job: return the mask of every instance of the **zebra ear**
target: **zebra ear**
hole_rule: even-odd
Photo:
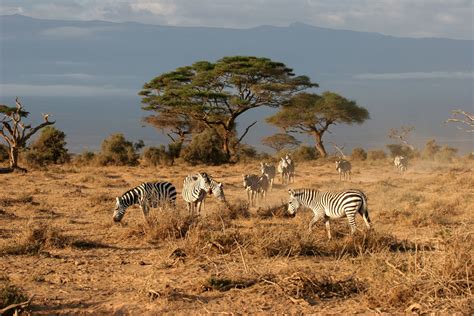
[[[294,196],[295,192],[293,189],[289,189],[288,191],[291,196]]]
[[[223,187],[223,183],[219,183],[218,185],[221,189]]]

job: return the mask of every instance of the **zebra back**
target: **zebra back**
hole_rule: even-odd
[[[274,178],[275,178],[276,173],[275,170],[275,166],[267,163],[263,163],[262,161],[261,166],[261,173],[267,175],[269,179],[270,180]]]

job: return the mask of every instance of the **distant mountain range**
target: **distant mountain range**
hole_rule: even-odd
[[[19,15],[0,16],[0,103],[12,104],[14,95],[23,96],[25,105],[32,107],[33,114],[50,110],[68,136],[70,148],[78,152],[85,146],[95,149],[110,132],[122,132],[132,139],[143,138],[150,146],[166,140],[150,128],[141,128],[140,117],[147,114],[141,110],[137,93],[143,84],[160,73],[201,60],[216,60],[224,56],[237,55],[265,56],[285,63],[299,75],[307,75],[320,84],[318,91],[332,90],[354,99],[369,109],[373,120],[361,126],[336,128],[330,138],[349,146],[382,147],[387,141],[387,129],[405,124],[413,124],[418,128],[413,141],[421,143],[432,137],[472,151],[473,137],[441,124],[453,108],[473,109],[473,41],[438,38],[400,38],[381,34],[328,29],[297,23],[285,27],[263,26],[247,29],[160,26],[135,23],[116,23],[100,21],[61,21],[36,19]],[[260,146],[259,139],[275,131],[265,124],[263,118],[271,113],[271,109],[260,109],[246,115],[262,119],[247,139],[249,143]]]

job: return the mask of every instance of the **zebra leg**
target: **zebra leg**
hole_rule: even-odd
[[[325,224],[328,237],[329,241],[330,240],[332,239],[330,227],[330,222],[329,217],[326,216],[325,219]]]
[[[315,213],[313,217],[313,218],[309,224],[308,230],[310,231],[308,232],[311,232],[313,227],[318,220],[323,216],[319,214],[317,214]]]
[[[355,215],[356,214],[352,214],[354,215],[348,216],[348,220],[350,228],[351,234],[352,235],[354,234],[356,230]]]

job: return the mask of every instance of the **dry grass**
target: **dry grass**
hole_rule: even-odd
[[[473,308],[473,231],[472,208],[474,204],[472,166],[467,162],[448,164],[412,162],[406,175],[400,176],[388,161],[353,162],[353,182],[340,182],[331,162],[317,161],[298,165],[296,183],[288,186],[277,183],[268,196],[269,203],[252,208],[243,200],[245,193],[241,187],[241,174],[251,169],[258,173],[258,164],[217,167],[179,165],[165,169],[127,167],[123,168],[66,167],[48,171],[32,171],[34,179],[47,179],[49,186],[40,186],[18,176],[4,175],[5,184],[12,192],[0,193],[0,235],[0,268],[10,275],[13,282],[24,285],[27,293],[38,294],[39,311],[47,314],[58,312],[54,305],[61,305],[65,313],[216,313],[225,312],[254,313],[402,313],[406,310],[421,313],[441,312],[470,314]],[[179,197],[177,208],[152,209],[147,225],[137,207],[131,207],[120,224],[112,223],[113,198],[127,190],[130,184],[156,180],[170,181],[176,184],[179,192],[184,175],[195,171],[206,170],[225,184],[228,205],[208,198],[200,216],[189,215]],[[373,228],[367,232],[359,216],[357,220],[359,230],[351,237],[346,219],[331,221],[333,240],[328,242],[323,222],[318,223],[310,234],[307,229],[312,213],[302,209],[294,219],[288,216],[285,203],[288,188],[315,187],[323,189],[358,188],[367,193]],[[49,256],[30,256],[50,252]],[[51,304],[51,296],[59,298]]]

